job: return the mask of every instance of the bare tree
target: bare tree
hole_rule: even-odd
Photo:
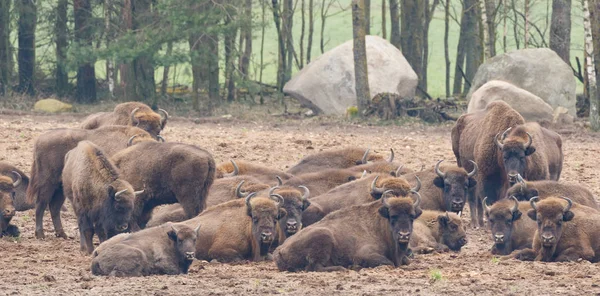
[[[252,13],[252,0],[245,0],[244,11],[244,16],[246,20],[244,25],[240,28],[240,38],[243,42],[240,42],[240,50],[242,50],[242,43],[243,45],[243,52],[241,55],[239,65],[239,71],[244,79],[248,79],[249,69],[250,63],[250,59],[252,55]]]
[[[301,33],[299,42],[300,58],[300,63],[299,68],[303,68],[304,66],[304,48],[305,28],[305,21],[306,23],[305,16],[305,0],[301,0]]]
[[[528,0],[524,0],[524,14],[525,18],[524,23],[524,48],[528,48],[529,40],[529,34],[530,36],[529,30],[530,24],[529,20],[530,16],[530,1]]]
[[[163,68],[163,76],[162,78],[160,92],[162,97],[166,96],[167,87],[168,83],[170,69],[170,65],[165,65]],[[170,56],[172,55],[173,45],[173,41],[169,41],[167,44],[166,56]]]
[[[585,49],[588,54],[587,68],[587,72],[589,84],[590,106],[590,120],[591,128],[595,131],[600,130],[600,95],[598,91],[599,74],[600,64],[600,0],[583,0],[584,8],[584,28],[586,33],[585,36]]]
[[[425,1],[402,0],[401,19],[401,46],[403,54],[419,78],[419,85],[422,89],[426,89],[423,61],[423,51],[425,42],[424,37],[425,27],[424,29],[424,24],[426,16],[425,11]]]
[[[35,93],[34,85],[35,61],[35,36],[37,20],[37,11],[36,2],[31,0],[19,0],[18,41],[18,58],[19,80],[17,91],[31,95]]]
[[[365,27],[364,0],[352,0],[353,39],[354,71],[355,73],[355,87],[359,114],[362,116],[367,108],[370,100],[370,93],[368,81],[368,75],[366,49],[366,43],[365,38],[366,32]]]
[[[104,0],[104,26],[105,44],[107,48],[109,47],[113,37],[111,26],[111,0]],[[115,78],[115,66],[114,62],[112,58],[108,58],[106,61],[106,79],[108,83],[109,91],[109,95],[114,98]]]
[[[397,48],[401,49],[401,35],[400,30],[399,5],[398,0],[389,0],[390,12],[391,31],[390,42],[392,44]]]
[[[451,65],[449,53],[449,32],[450,10],[450,0],[445,0],[445,16],[444,21],[445,25],[444,32],[444,46],[445,58],[446,72],[445,79],[446,93],[446,97],[450,97],[450,80],[451,68],[450,70]]]
[[[364,0],[365,6],[364,5],[365,21],[365,29],[366,35],[370,35],[370,31],[371,25],[370,23],[371,19],[371,0]]]
[[[82,46],[92,47],[93,38],[92,33],[93,26],[90,24],[92,16],[92,8],[90,0],[74,0],[75,32],[75,42]],[[80,64],[77,73],[76,99],[80,103],[92,103],[96,101],[96,82],[94,60],[90,60]]]
[[[68,73],[66,67],[66,61],[67,57],[66,54],[68,38],[67,25],[67,20],[68,0],[59,0],[56,7],[55,31],[56,45],[56,62],[55,77],[56,81],[55,86],[57,95],[61,97],[67,94],[68,88]]]
[[[0,1],[0,96],[6,94],[10,79],[10,64],[9,60],[10,48],[10,13],[11,1]]]
[[[570,64],[571,28],[571,0],[552,0],[552,19],[550,27],[550,48],[556,52],[567,64]]]
[[[286,47],[284,35],[281,23],[282,20],[280,12],[280,6],[278,0],[272,0],[272,11],[278,38],[278,57],[277,84],[277,89],[281,92],[285,83],[285,77],[286,55]]]
[[[382,0],[381,10],[382,28],[382,38],[385,39],[387,38],[387,31],[386,16],[387,12],[386,5],[386,1],[388,0]]]

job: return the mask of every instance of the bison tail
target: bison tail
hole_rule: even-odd
[[[206,207],[206,202],[210,188],[212,185],[215,178],[216,166],[214,159],[211,156],[208,162],[208,170],[207,175],[200,193],[200,198],[199,211],[198,213],[202,212]]]
[[[29,183],[27,187],[25,198],[25,204],[30,205],[35,205],[37,197],[39,190],[39,180],[38,176],[39,172],[37,170],[37,160],[35,156],[35,150],[34,153],[34,159],[32,165],[31,171],[31,175],[29,179]]]

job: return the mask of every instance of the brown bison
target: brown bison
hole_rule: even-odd
[[[300,186],[307,186],[313,196],[318,196],[342,184],[356,180],[362,177],[364,173],[355,172],[345,169],[327,169],[319,172],[311,173],[296,176],[284,182],[284,185],[295,187]]]
[[[145,227],[151,216],[153,208],[159,205],[177,203],[181,204],[188,218],[192,218],[202,212],[206,206],[208,192],[213,182],[215,174],[215,163],[211,154],[205,150],[195,146],[179,143],[163,143],[146,141],[137,144],[119,152],[112,157],[112,161],[119,169],[124,179],[129,181],[136,188],[144,188],[144,193],[137,196],[132,216],[131,230],[135,231]]]
[[[265,166],[244,161],[238,161],[230,160],[230,162],[222,163],[217,166],[217,178],[229,177],[247,175],[251,176],[264,183],[269,184],[273,182],[278,178],[282,180],[287,180],[293,177],[292,175],[277,169],[270,168]]]
[[[148,105],[138,102],[126,102],[117,105],[112,112],[101,112],[90,115],[81,123],[80,127],[83,129],[96,129],[103,126],[112,125],[134,126],[144,130],[156,137],[157,137],[164,128],[168,120],[168,113],[163,109],[157,109],[161,114],[155,113]]]
[[[529,202],[519,202],[513,195],[512,198],[502,199],[492,205],[491,207],[487,205],[485,198],[483,204],[494,244],[490,252],[495,255],[506,255],[511,254],[514,250],[518,250],[532,247],[533,235],[536,229],[536,223],[530,219],[522,217],[522,213],[527,213],[531,208]]]
[[[384,160],[374,161],[359,165],[348,168],[349,170],[361,173],[365,171],[370,174],[375,173],[389,174],[395,177],[407,174],[414,173],[414,171],[410,169],[406,168],[398,162],[394,162],[394,150],[390,149],[391,153],[388,160]]]
[[[94,248],[93,243],[93,235],[96,234],[101,242],[127,229],[136,196],[144,191],[135,191],[129,183],[121,178],[119,172],[100,148],[89,141],[80,141],[74,150],[69,151],[65,157],[65,162],[62,177],[64,196],[70,200],[77,218],[80,235],[80,250],[91,254]]]
[[[420,199],[417,192],[411,192],[417,196],[416,202],[407,196],[398,196],[392,197],[391,191],[386,191],[380,201],[375,201],[362,205],[345,208],[330,214],[325,218],[312,226],[305,228],[293,236],[289,238],[275,251],[274,258],[278,268],[282,271],[323,271],[342,270],[347,267],[373,267],[383,265],[398,266],[408,264],[407,251],[413,227],[413,221],[419,217],[422,211],[419,206]]]
[[[586,188],[580,185],[548,180],[532,181],[525,181],[518,175],[518,183],[508,189],[506,196],[514,196],[520,201],[528,201],[533,197],[538,196],[542,199],[549,196],[570,196],[571,200],[578,203],[598,210],[600,208],[597,203],[593,194]]]
[[[184,274],[188,272],[189,267],[194,260],[195,246],[197,241],[200,225],[194,229],[183,225],[174,225],[170,223],[160,226],[147,229],[134,233],[125,233],[118,235],[103,243],[94,251],[91,270],[94,275],[126,277],[156,275],[165,274],[169,275]]]
[[[22,176],[16,171],[11,171],[11,177],[4,175],[0,175],[0,237],[5,235],[17,237],[21,234],[15,225],[11,225],[10,222],[14,216],[16,211],[13,205],[13,200],[15,196],[15,190],[19,187],[22,182]]]
[[[383,156],[375,154],[370,154],[370,149],[356,148],[344,148],[342,149],[330,150],[306,156],[296,165],[288,170],[287,173],[294,175],[298,175],[317,172],[327,169],[343,169],[353,167],[353,166],[365,164],[370,161],[383,161]]]
[[[467,243],[466,233],[461,219],[457,214],[447,212],[423,210],[422,214],[413,222],[413,233],[410,240],[410,249],[415,253],[430,253],[434,251],[441,252],[446,252],[449,250],[456,251],[460,251],[463,246]]]
[[[286,238],[295,234],[303,228],[303,220],[302,222],[303,213],[311,204],[308,199],[310,196],[310,190],[304,186],[298,186],[303,192],[293,187],[283,186],[281,187],[276,187],[270,190],[269,195],[275,193],[283,198],[283,204],[282,206],[286,213],[285,217],[279,220],[279,224],[280,230],[283,234],[283,240],[278,242],[280,245]]]
[[[275,242],[283,240],[283,235],[277,222],[286,216],[286,212],[283,208],[283,198],[277,194],[269,197],[255,197],[257,193],[252,193],[244,199],[233,200],[207,209],[195,218],[179,223],[185,225],[202,225],[199,235],[202,239],[196,242],[196,258],[209,261],[214,260],[221,262],[233,262],[243,260],[261,261],[270,257],[269,250]]]
[[[58,237],[66,238],[60,219],[60,210],[64,200],[61,177],[64,164],[64,159],[67,152],[76,147],[81,140],[88,140],[97,145],[109,156],[127,147],[128,140],[133,136],[137,135],[134,142],[155,141],[153,137],[145,131],[136,127],[122,126],[106,126],[94,130],[72,129],[57,129],[46,132],[37,138],[34,145],[33,162],[31,172],[30,185],[27,189],[27,203],[36,203],[36,228],[35,232],[36,238],[41,239],[45,237],[43,229],[43,217],[45,210],[49,208],[54,224],[55,232]]]
[[[419,192],[423,198],[421,204],[421,208],[425,210],[446,211],[457,213],[461,212],[470,194],[473,194],[473,189],[477,183],[475,179],[478,169],[477,165],[473,161],[469,161],[473,164],[473,170],[469,173],[463,168],[452,165],[444,165],[439,168],[443,160],[439,160],[433,170],[428,170],[406,175],[405,178],[410,179],[414,176],[419,178],[423,182],[423,187]]]
[[[530,201],[532,209],[527,212],[528,217],[537,222],[537,229],[533,237],[533,249],[523,250],[516,255],[518,259],[552,262],[576,261],[580,259],[595,262],[600,262],[600,216],[596,210],[585,206],[574,203],[567,197],[548,197],[540,201],[538,197],[534,197]]]
[[[29,177],[25,173],[9,163],[0,161],[0,176],[9,176],[11,177],[16,176],[14,172],[19,174],[21,181],[18,186],[14,188],[14,196],[13,205],[16,211],[25,211],[31,209],[35,207],[35,202],[28,202],[26,198],[26,192],[29,185]]]

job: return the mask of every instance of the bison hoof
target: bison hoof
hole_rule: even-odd
[[[55,233],[56,237],[66,239],[68,238],[65,232],[63,231],[58,231]]]
[[[20,232],[18,228],[14,225],[9,225],[6,230],[1,234],[0,235],[1,238],[3,234],[4,235],[5,235],[13,237],[18,237],[20,236]]]
[[[36,239],[41,239],[41,240],[45,239],[45,235],[43,231],[37,231],[36,229],[35,234]]]

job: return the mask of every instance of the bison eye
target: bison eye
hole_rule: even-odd
[[[453,224],[451,225],[450,226],[450,230],[452,231],[456,231],[458,228],[458,226]]]

